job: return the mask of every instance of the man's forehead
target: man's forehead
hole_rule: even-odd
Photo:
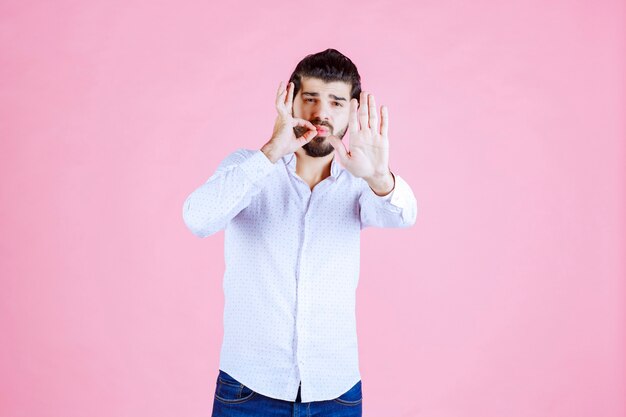
[[[351,90],[351,84],[343,81],[336,81],[326,82],[323,80],[316,78],[302,78],[300,93],[308,92],[317,93],[323,96],[331,94],[349,99]]]

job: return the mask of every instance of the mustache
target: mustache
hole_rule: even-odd
[[[301,126],[297,126],[293,128],[293,130],[295,134],[298,138],[304,135],[308,130],[307,128]]]
[[[331,126],[327,123],[321,120],[317,119],[315,120],[309,121],[314,125],[316,125],[326,127],[330,130],[332,130],[332,126]]]
[[[301,136],[309,130],[305,127],[301,126],[297,126],[293,128],[294,132],[296,134],[296,138]],[[314,125],[323,126],[328,128],[328,129],[332,131],[332,127],[328,124],[324,122],[320,121],[309,121]]]

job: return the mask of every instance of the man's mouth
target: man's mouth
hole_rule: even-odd
[[[315,125],[315,126],[317,130],[318,134],[327,134],[329,131],[327,127],[322,126],[318,125]]]

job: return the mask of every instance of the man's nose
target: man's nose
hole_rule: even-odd
[[[318,118],[322,120],[323,121],[328,121],[330,117],[330,108],[328,104],[320,100],[316,105],[313,111],[312,117],[317,118]]]

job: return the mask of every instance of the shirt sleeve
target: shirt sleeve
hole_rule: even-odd
[[[409,227],[415,224],[417,213],[417,203],[412,190],[406,181],[400,176],[391,172],[394,179],[394,187],[390,193],[384,196],[379,196],[373,192],[366,181],[362,180],[362,189],[359,199],[361,229],[368,227]]]
[[[251,203],[253,197],[261,191],[269,174],[276,168],[277,163],[272,163],[261,150],[238,149],[227,156],[220,164],[217,169],[206,182],[197,188],[185,199],[182,209],[183,220],[188,229],[195,235],[203,238],[211,235],[225,228],[228,222]]]

